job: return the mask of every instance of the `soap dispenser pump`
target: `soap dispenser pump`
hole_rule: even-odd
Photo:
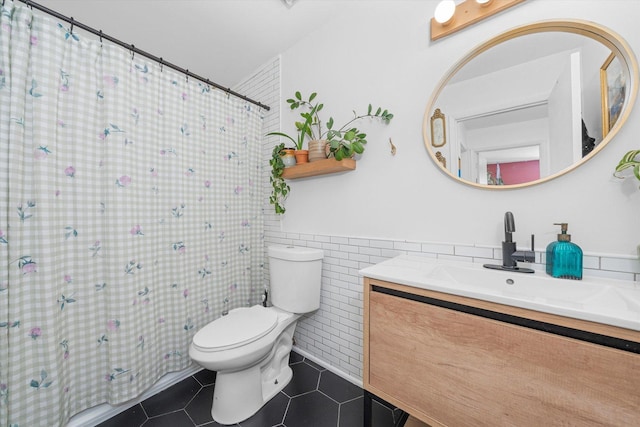
[[[571,241],[571,235],[567,233],[568,227],[568,223],[554,223],[561,227],[561,233],[557,235],[557,241],[551,242],[546,249],[546,273],[554,277],[578,280],[582,280],[583,260],[583,253],[580,247]]]

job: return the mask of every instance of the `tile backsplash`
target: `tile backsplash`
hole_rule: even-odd
[[[283,244],[319,248],[325,250],[320,309],[312,314],[306,316],[299,322],[296,333],[297,346],[358,380],[362,379],[363,329],[362,319],[363,311],[363,285],[358,270],[402,254],[416,255],[463,262],[484,263],[501,263],[501,248],[495,247],[374,239],[355,237],[316,235],[277,232],[272,231],[265,235],[266,244]],[[640,281],[640,262],[636,259],[594,255],[584,255],[584,277],[598,277],[636,281]],[[545,252],[536,252],[536,262],[529,265],[536,270],[544,271]]]

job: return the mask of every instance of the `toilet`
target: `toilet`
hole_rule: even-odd
[[[189,349],[191,359],[206,369],[217,371],[211,415],[217,423],[225,425],[238,423],[252,416],[266,403],[283,389],[291,380],[293,373],[288,363],[296,324],[301,315],[317,310],[320,305],[320,293],[323,250],[311,248],[275,245],[267,247],[270,275],[270,294],[272,306],[266,307],[259,305],[235,309],[206,325],[195,334]]]

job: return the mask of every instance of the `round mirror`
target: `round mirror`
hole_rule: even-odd
[[[457,180],[476,187],[502,189],[523,187],[548,181],[572,170],[597,154],[615,135],[627,119],[636,97],[638,84],[638,68],[634,55],[624,40],[607,29],[592,23],[577,21],[546,21],[517,28],[507,32],[479,46],[458,62],[442,80],[429,101],[423,124],[424,140],[433,161],[444,171]]]

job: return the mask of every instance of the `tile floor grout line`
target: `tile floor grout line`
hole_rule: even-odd
[[[140,425],[140,427],[141,427],[149,420],[149,416],[147,412],[142,404],[142,402],[139,402],[138,405],[141,409],[143,413],[146,418]]]

